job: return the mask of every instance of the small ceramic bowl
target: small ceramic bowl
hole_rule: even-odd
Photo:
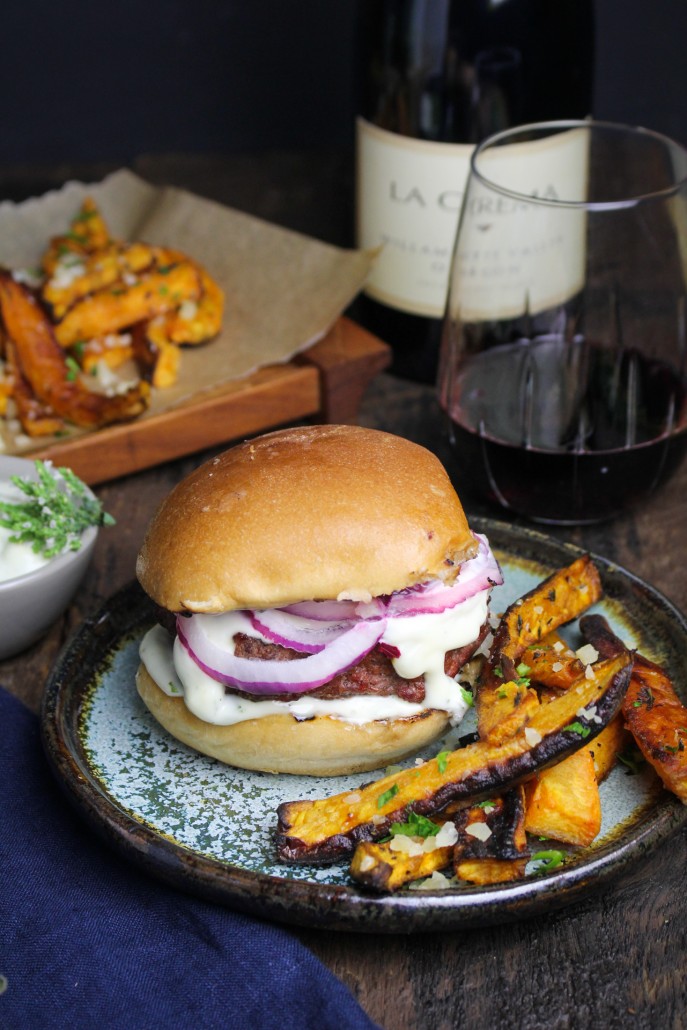
[[[0,580],[0,660],[16,655],[45,635],[69,604],[91,560],[98,533],[97,527],[89,527],[83,534],[79,551],[70,551],[57,556],[35,570],[8,580]],[[0,482],[8,482],[13,475],[37,479],[34,463],[30,460],[0,455]]]

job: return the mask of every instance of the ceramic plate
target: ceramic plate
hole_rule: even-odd
[[[569,853],[563,866],[547,873],[532,873],[520,882],[486,887],[462,886],[443,891],[406,890],[391,896],[376,896],[354,887],[343,864],[322,869],[277,863],[272,839],[277,805],[286,800],[321,797],[359,786],[361,775],[325,779],[252,773],[233,769],[189,750],[159,728],[139,699],[134,684],[140,638],[154,620],[152,606],[135,583],[116,594],[98,615],[83,625],[61,657],[48,683],[43,714],[43,736],[49,760],[67,795],[90,824],[128,858],[169,883],[209,899],[263,917],[299,925],[370,932],[408,932],[452,929],[507,921],[566,904],[608,881],[687,821],[687,808],[661,787],[650,768],[631,776],[619,765],[601,786],[603,826],[593,846]],[[598,557],[606,596],[595,608],[607,616],[616,633],[651,659],[663,663],[679,685],[687,682],[687,621],[661,594],[618,567]],[[582,552],[539,534],[488,520],[474,520],[474,528],[487,534],[503,566],[505,585],[494,591],[493,610],[499,611],[555,569],[568,563]],[[435,742],[426,758],[447,746],[464,727],[452,731],[446,744]],[[567,635],[578,646],[574,625]]]

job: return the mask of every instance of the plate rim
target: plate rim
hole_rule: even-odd
[[[657,806],[642,812],[631,828],[631,837],[622,834],[591,852],[587,858],[561,870],[503,885],[467,886],[455,891],[428,891],[375,895],[357,887],[289,878],[286,864],[284,877],[246,869],[172,841],[152,825],[136,820],[98,781],[75,729],[96,669],[83,667],[82,651],[94,649],[103,663],[115,648],[145,626],[146,611],[152,622],[154,606],[134,579],[112,594],[95,614],[84,621],[63,648],[46,682],[41,713],[41,736],[48,763],[64,794],[94,831],[126,859],[167,884],[242,912],[294,926],[372,933],[401,933],[466,929],[515,921],[566,905],[594,891],[623,872],[687,823],[687,807],[665,790],[659,793]],[[616,576],[646,603],[659,610],[662,618],[687,642],[687,618],[664,594],[622,566],[577,545],[552,538],[539,530],[487,518],[470,518],[472,529],[487,534],[494,549],[508,550],[498,541],[511,538],[531,546],[543,545],[571,559],[588,552],[601,569],[602,581]]]

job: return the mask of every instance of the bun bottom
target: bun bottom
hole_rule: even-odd
[[[173,698],[164,693],[141,663],[136,676],[138,693],[159,724],[178,740],[198,751],[235,767],[265,772],[320,776],[333,776],[379,769],[410,756],[440,736],[448,728],[449,718],[445,712],[429,710],[408,718],[381,720],[359,725],[326,716],[300,721],[289,715],[273,715],[225,726],[204,722],[190,712],[181,698]]]

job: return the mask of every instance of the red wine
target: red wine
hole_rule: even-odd
[[[358,127],[357,234],[359,247],[384,246],[355,313],[362,323],[392,346],[394,373],[426,382],[435,381],[450,259],[471,146],[497,130],[530,121],[586,117],[592,110],[594,24],[592,0],[379,0],[364,2],[363,97]]]
[[[454,379],[450,396],[445,393],[442,404],[450,422],[449,438],[457,457],[455,475],[473,490],[511,510],[538,521],[563,524],[591,523],[612,517],[646,497],[673,474],[687,452],[687,385],[670,366],[630,351],[619,351],[577,341],[578,356],[570,356],[571,347],[553,336],[494,347],[469,359]],[[579,379],[580,366],[584,366],[587,378]]]

